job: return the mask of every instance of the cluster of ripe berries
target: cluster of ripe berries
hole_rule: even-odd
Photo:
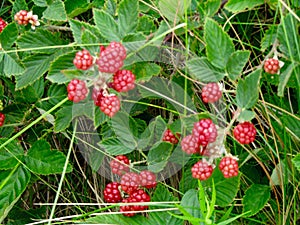
[[[222,157],[219,164],[219,168],[225,178],[229,178],[238,175],[238,164],[237,162],[238,158],[231,155],[227,154],[222,158],[223,152],[222,147],[215,143],[218,134],[216,125],[212,121],[211,119],[206,118],[194,123],[194,125],[191,134],[186,136],[182,138],[181,143],[181,149],[188,154],[199,154],[203,156],[209,157],[211,159]],[[248,144],[254,141],[256,134],[256,130],[253,124],[249,122],[242,122],[237,125],[233,130],[233,134],[235,138],[239,143],[244,144]],[[201,180],[205,180],[209,178],[212,174],[215,166],[204,158],[203,158],[195,164],[194,164],[191,170],[194,178]],[[163,141],[167,141],[173,144],[177,144],[179,141],[179,134],[175,135],[168,129],[164,132]]]
[[[2,31],[7,25],[6,21],[4,21],[0,16],[0,34]]]
[[[99,106],[100,110],[110,117],[114,116],[120,109],[120,100],[116,94],[109,92],[110,87],[111,88],[118,92],[127,92],[135,88],[135,76],[130,70],[121,70],[124,61],[126,57],[126,49],[120,42],[112,42],[106,47],[100,46],[100,54],[95,58],[91,55],[89,51],[85,49],[77,52],[73,61],[73,62],[77,69],[84,70],[88,70],[95,64],[98,68],[99,74],[93,82],[92,98],[96,106]],[[85,80],[74,79],[67,85],[68,97],[70,101],[77,102],[84,100],[88,94],[87,84]]]
[[[5,119],[5,114],[4,114],[0,112],[0,127],[3,126]],[[3,103],[1,99],[0,101],[0,111],[4,110],[3,109]]]
[[[31,11],[29,12],[25,10],[21,10],[15,14],[14,19],[19,25],[23,25],[25,26],[29,24],[31,24],[31,28],[34,30],[36,26],[39,26],[40,24],[39,20],[38,22],[38,17],[37,15],[33,15],[33,12]]]
[[[148,206],[143,203],[150,202],[151,199],[149,195],[146,191],[146,189],[154,188],[157,184],[156,180],[156,176],[153,172],[146,170],[139,172],[141,173],[131,172],[130,169],[130,161],[126,156],[122,155],[117,155],[110,163],[111,172],[120,176],[120,182],[112,182],[107,184],[104,190],[104,200],[109,203],[120,203],[118,202],[126,203],[130,203],[132,204],[125,204],[120,206],[120,211],[124,215],[129,217],[133,216],[137,213],[148,209]],[[131,203],[138,203],[140,204],[134,204]]]
[[[274,58],[269,58],[268,60],[267,58],[264,64],[264,68],[265,72],[269,73],[270,74],[276,74],[278,73],[280,68],[280,64],[278,60]]]

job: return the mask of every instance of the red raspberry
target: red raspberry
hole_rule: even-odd
[[[265,72],[272,74],[276,74],[280,68],[279,63],[279,61],[278,60],[273,58],[270,58],[266,60],[264,64],[264,68]]]
[[[238,166],[237,159],[231,156],[226,156],[222,158],[219,165],[219,168],[223,174],[224,177],[227,178],[228,178],[239,175],[238,174]]]
[[[125,174],[121,177],[121,187],[123,191],[129,194],[130,194],[134,191],[138,189],[140,182],[140,178],[139,174],[133,172],[129,172]]]
[[[0,112],[0,127],[3,126],[5,119],[5,115],[4,114]]]
[[[123,200],[122,202],[125,203],[137,203],[150,202],[151,198],[150,197],[144,190],[140,189],[139,190],[135,190],[128,198]],[[120,212],[124,212],[123,215],[126,216],[130,217],[135,215],[135,211],[142,211],[148,209],[148,206],[146,205],[123,205],[125,206],[120,206]]]
[[[128,158],[124,155],[117,155],[112,161],[111,159],[110,165],[112,172],[112,173],[120,175],[120,176],[128,172],[129,172],[130,168],[129,169],[130,162]]]
[[[148,188],[152,188],[156,187],[157,183],[156,182],[156,176],[153,172],[146,170],[142,171],[141,171],[139,175],[140,175],[140,186],[144,187],[150,189]]]
[[[178,139],[180,136],[180,134],[176,133],[176,135],[173,134],[170,129],[168,129],[164,132],[163,139],[161,140],[168,142],[170,142],[172,144],[177,144],[179,140]]]
[[[194,164],[192,168],[191,167],[192,175],[193,177],[200,180],[204,180],[208,179],[211,175],[214,169],[212,165],[208,163],[205,159],[203,159],[201,160],[195,164]]]
[[[181,142],[181,146],[182,150],[188,154],[194,154],[199,152],[200,146],[195,138],[191,135],[187,135],[187,136],[183,138]]]
[[[92,66],[93,62],[93,58],[89,52],[88,50],[84,49],[76,53],[75,57],[73,61],[73,63],[78,69],[85,70],[89,69]]]
[[[110,95],[104,96],[101,98],[100,105],[100,109],[102,112],[110,117],[112,117],[119,111],[120,107],[120,101],[118,97],[116,95],[112,94]]]
[[[14,20],[18,22],[19,25],[27,25],[29,23],[28,12],[25,10],[20,10],[19,12],[15,14],[14,19]]]
[[[212,103],[216,102],[221,98],[222,94],[222,93],[218,84],[219,83],[209,83],[205,85],[202,90],[202,98],[203,102],[208,103]]]
[[[93,100],[95,105],[100,107],[101,100],[103,97],[103,89],[101,89],[93,88],[92,94],[92,98]]]
[[[2,31],[7,25],[6,21],[4,21],[0,16],[0,34]]]
[[[119,188],[120,184],[116,182],[112,182],[108,184],[107,184],[104,190],[104,200],[109,203],[114,203],[121,202],[122,200],[121,192],[120,192]]]
[[[212,121],[211,119],[201,119],[200,121],[195,123],[192,132],[193,137],[197,140],[198,144],[204,147],[209,143],[213,142],[216,140],[217,134],[217,129],[215,125]]]
[[[119,70],[114,74],[113,79],[112,86],[116,91],[121,92],[126,92],[130,90],[134,89],[135,85],[135,76],[131,71],[127,70]]]
[[[96,63],[98,66],[99,71],[106,73],[115,73],[123,66],[123,62],[126,57],[126,50],[122,44],[117,42],[111,42],[110,45],[100,52],[100,56],[99,57],[96,61]]]
[[[252,123],[248,122],[243,122],[241,123],[240,123],[234,128],[233,133],[235,138],[239,143],[244,144],[248,144],[254,141],[255,139],[256,133],[256,129],[254,125]]]
[[[67,87],[68,95],[69,100],[70,100],[76,103],[77,102],[81,101],[85,99],[88,93],[88,89],[87,89],[85,81],[82,81],[77,79],[73,79],[68,85]]]

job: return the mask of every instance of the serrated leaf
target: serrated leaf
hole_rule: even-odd
[[[0,223],[2,223],[4,219],[5,219],[9,212],[25,190],[30,180],[30,172],[22,166],[17,165],[14,169],[5,171],[0,171]]]
[[[57,47],[55,46],[66,44],[66,42],[59,37],[59,33],[54,33],[47,30],[38,29],[35,31],[30,31],[26,32],[18,38],[17,43],[20,48],[24,49],[28,48],[29,49],[36,48],[35,51],[37,51],[41,53],[53,53],[57,51]],[[54,46],[51,49],[50,46]]]
[[[20,162],[18,161],[23,161],[24,151],[18,142],[14,140],[10,141],[5,147],[0,149],[0,170],[4,170],[13,168]],[[0,145],[1,145],[9,139],[5,138],[1,138],[0,141]]]
[[[288,182],[290,175],[288,171],[284,162],[282,161],[280,161],[275,167],[272,172],[270,182],[270,186],[279,185],[277,186],[284,184],[288,184]]]
[[[66,12],[69,18],[72,18],[80,14],[85,12],[90,9],[91,5],[88,0],[67,0],[64,2],[65,6]]]
[[[47,8],[43,13],[43,18],[48,19],[54,21],[67,21],[67,15],[65,9],[64,2],[60,0],[54,0],[50,5],[49,4]]]
[[[224,72],[219,69],[215,67],[209,62],[207,58],[202,58],[204,57],[200,58],[194,58],[188,61],[187,62],[187,68],[194,78],[202,82],[217,82],[223,79],[225,75],[225,72]]]
[[[253,184],[246,190],[245,195],[243,198],[243,212],[245,213],[249,211],[250,211],[250,214],[247,214],[247,216],[252,216],[259,212],[265,205],[268,201],[270,197],[270,187],[265,185],[257,184]]]
[[[261,41],[261,50],[264,51],[270,46],[274,43],[277,37],[277,27],[275,26],[271,26],[264,34],[264,36]]]
[[[16,40],[18,36],[18,31],[17,27],[15,23],[10,23],[4,28],[0,34],[0,41],[1,45],[4,50],[9,50]]]
[[[221,1],[219,0],[208,0],[207,2],[203,3],[202,4],[202,5],[205,16],[210,17],[214,16],[218,11],[220,9]],[[201,5],[201,4],[199,5],[200,7]]]
[[[75,69],[75,67],[73,63],[73,60],[75,56],[76,51],[74,51],[61,55],[57,58],[51,63],[47,77],[47,79],[51,81],[52,83],[56,83],[61,84],[70,81],[70,79],[64,75],[62,71],[64,70],[71,69]]]
[[[226,9],[230,11],[235,13],[236,12],[242,11],[247,9],[248,10],[253,9],[255,7],[265,3],[265,1],[263,0],[250,0],[252,1],[246,0],[229,0],[225,6]]]
[[[29,169],[34,173],[42,175],[59,174],[63,172],[64,165],[66,160],[66,156],[61,152],[57,150],[51,150],[50,148],[50,144],[44,140],[37,140],[31,147],[28,151],[26,156],[25,157],[25,162]],[[72,168],[70,164],[69,163],[66,172],[71,172]]]
[[[300,153],[298,153],[292,160],[292,161],[294,165],[300,173]]]
[[[182,0],[179,0],[174,2],[174,0],[160,0],[158,4],[160,11],[166,18],[174,24],[178,23],[183,17],[185,9],[184,5],[185,6],[188,8],[190,7],[191,1],[191,0],[186,1]]]
[[[24,62],[26,68],[23,74],[16,76],[16,89],[21,89],[31,84],[44,75],[44,74],[49,68],[50,62],[54,59],[54,55],[39,54],[35,54],[25,59]]]
[[[120,155],[127,154],[135,150],[134,148],[131,148],[132,144],[128,142],[129,146],[123,141],[120,141],[117,137],[113,137],[111,138],[105,139],[100,142],[99,145],[102,148],[111,155]]]
[[[204,36],[206,43],[206,54],[208,59],[212,64],[213,65],[219,68],[223,69],[225,68],[229,58],[234,51],[234,46],[232,41],[229,36],[214,20],[207,18],[206,21],[204,29]]]
[[[47,91],[47,95],[49,99],[49,103],[53,105],[55,105],[62,101],[67,95],[67,90],[65,85],[63,85],[51,84]]]
[[[296,66],[292,63],[283,71],[282,72],[279,76],[279,81],[278,88],[277,92],[278,96],[283,97],[284,95],[284,91],[287,84],[294,70],[295,71],[300,72],[300,66],[294,67]]]
[[[6,76],[10,77],[13,75],[17,75],[22,74],[25,70],[23,65],[19,60],[18,56],[14,53],[10,53],[8,54],[4,54],[4,57],[3,62],[4,66],[3,71]]]
[[[47,7],[47,0],[33,0],[34,4],[40,7]]]
[[[237,103],[237,104],[240,108],[245,109],[249,109],[253,107],[256,103],[258,99],[259,95],[259,86],[261,74],[261,70],[259,69],[246,76],[245,80],[241,79],[238,82],[236,97]]]
[[[133,0],[123,0],[119,5],[118,9],[119,33],[121,37],[123,37],[130,33],[134,33],[136,29],[138,22],[138,17],[139,1]]]
[[[241,122],[246,121],[250,121],[255,118],[255,112],[248,110],[243,110],[240,114],[238,118],[238,121]]]
[[[167,142],[157,142],[149,151],[147,160],[148,164],[148,169],[153,172],[156,173],[157,173],[163,170],[167,164],[173,147],[172,144],[171,144]]]
[[[143,82],[148,81],[154,76],[155,76],[159,75],[161,68],[160,66],[154,63],[140,62],[141,63],[136,63],[129,67],[127,68],[131,70],[134,75],[135,73],[136,81],[137,82]]]
[[[194,189],[190,189],[184,194],[182,198],[181,203],[180,205],[185,208],[186,211],[191,215],[196,218],[200,218],[202,217],[201,212],[199,208],[200,203],[199,202],[198,195],[198,191]]]
[[[29,103],[34,103],[36,102],[43,96],[45,88],[44,87],[44,79],[42,78],[40,78],[31,85],[26,87],[26,88],[20,90],[15,93],[15,96],[21,97],[25,100],[23,101]]]
[[[94,19],[95,23],[101,34],[101,35],[109,41],[115,41],[119,42],[121,40],[121,36],[119,33],[118,25],[112,16],[103,10],[93,9]]]
[[[99,108],[100,107],[95,107],[94,118],[94,124],[95,128],[97,128],[104,123],[110,118],[102,112]]]
[[[90,31],[86,29],[82,33],[82,43],[84,44],[89,44],[82,47],[86,49],[91,53],[92,56],[97,56],[99,52],[99,40],[96,36],[95,34]]]
[[[228,77],[232,80],[235,81],[239,76],[242,72],[244,67],[246,64],[248,60],[250,55],[250,51],[237,51],[233,53],[228,60],[226,67],[226,72],[228,73]]]
[[[193,178],[192,174],[191,169],[186,169],[186,171],[184,171],[184,173],[185,175],[181,178],[180,183],[180,187],[179,185],[180,189],[179,190],[184,193],[188,191],[190,189],[192,189],[198,186],[198,180],[194,178]]]

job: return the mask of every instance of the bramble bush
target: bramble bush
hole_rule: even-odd
[[[300,2],[296,0],[227,0],[155,0],[32,0],[3,1],[0,6],[0,224],[66,224],[70,223],[135,225],[172,224],[298,224],[300,220],[299,208],[300,130]]]

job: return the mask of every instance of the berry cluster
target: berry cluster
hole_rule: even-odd
[[[254,125],[251,123],[247,121],[245,122],[240,123],[234,128],[233,133],[235,138],[239,143],[244,144],[249,144],[255,140],[256,133],[256,129]]]
[[[0,112],[0,127],[3,126],[5,119],[5,115],[4,114]]]
[[[218,84],[219,83],[209,83],[205,85],[202,90],[202,98],[203,102],[208,103],[212,103],[216,102],[222,97],[222,93]]]
[[[117,92],[127,92],[135,88],[135,75],[131,71],[127,70],[120,70],[126,57],[126,49],[121,43],[117,42],[111,42],[106,48],[102,46],[100,48],[100,52],[98,57],[93,58],[89,51],[85,49],[76,53],[73,63],[77,69],[83,70],[87,70],[91,69],[94,64],[98,68],[99,74],[93,81],[93,85],[92,98],[95,105],[99,107],[102,112],[110,117],[112,117],[119,111],[120,107],[120,100],[118,96],[114,93],[110,93],[109,89],[113,89]],[[70,93],[68,88],[69,100],[74,101],[74,92]],[[86,99],[87,88],[81,96],[80,101]]]
[[[7,25],[6,21],[4,21],[0,16],[0,34],[2,31]]]
[[[162,140],[166,142],[168,142],[172,144],[177,144],[179,141],[180,135],[181,134],[177,133],[174,135],[170,129],[168,129],[164,132]]]
[[[278,73],[278,72],[280,68],[279,61],[277,59],[273,58],[269,58],[268,60],[267,58],[264,64],[264,68],[265,72],[272,74],[274,74]]]
[[[38,22],[38,17],[37,15],[33,15],[33,12],[31,11],[29,12],[25,10],[21,10],[14,15],[14,19],[19,25],[23,25],[26,26],[27,24],[31,24],[31,28],[34,30],[36,26],[39,26],[40,24],[39,20]]]
[[[146,170],[142,171],[138,173],[130,171],[130,161],[126,156],[122,155],[117,155],[114,159],[110,161],[110,166],[112,173],[116,174],[120,176],[120,182],[112,182],[106,185],[104,192],[104,200],[109,203],[115,203],[119,202],[126,203],[139,203],[150,202],[151,198],[147,193],[145,189],[155,188],[157,184],[156,180],[156,176],[153,172]],[[120,206],[120,212],[123,212],[123,215],[130,217],[135,215],[137,212],[145,210],[149,207],[143,204],[133,204],[127,205],[123,204],[125,205]]]

